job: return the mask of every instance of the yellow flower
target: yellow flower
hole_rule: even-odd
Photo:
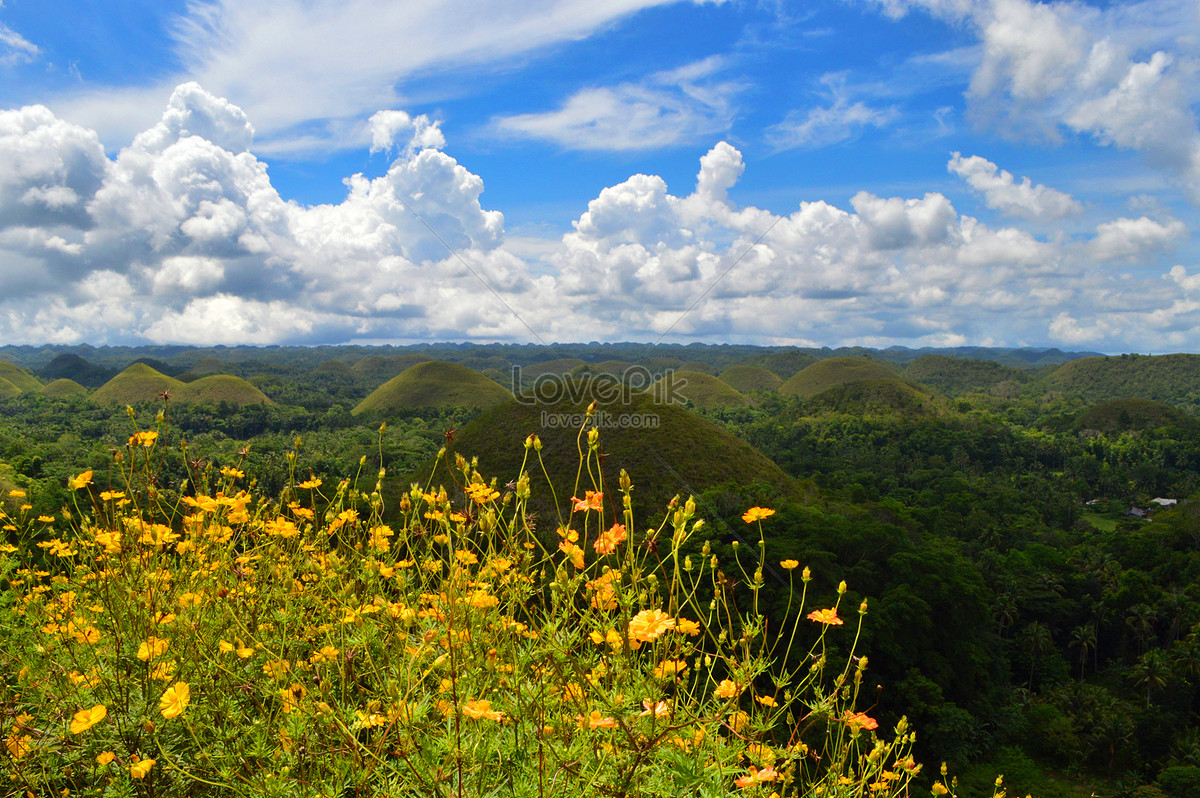
[[[101,704],[97,704],[90,709],[86,709],[76,712],[70,726],[70,732],[73,734],[79,734],[95,725],[105,718],[107,714],[107,708]]]
[[[505,714],[491,709],[490,701],[484,700],[467,700],[462,706],[462,711],[465,716],[474,719],[488,719],[494,721],[501,721]]]
[[[676,622],[676,630],[681,633],[691,636],[699,634],[701,628],[698,622],[692,620],[687,618],[679,618]]]
[[[186,683],[181,681],[166,690],[160,699],[159,707],[163,717],[168,719],[180,716],[190,701],[190,686]]]
[[[12,498],[25,498],[27,495],[24,490],[16,489],[10,490],[8,495]]]
[[[154,431],[136,432],[129,440],[128,445],[131,447],[140,446],[149,447],[153,446],[159,434]]]
[[[651,699],[644,699],[642,703],[643,707],[643,711],[639,713],[639,717],[650,716],[661,717],[670,714],[670,707],[668,703],[662,700],[655,702]]]
[[[218,646],[220,653],[229,653],[235,650],[234,645],[224,640],[220,640]]]
[[[135,761],[130,767],[130,773],[132,778],[139,779],[144,779],[148,774],[155,763],[155,759],[144,759],[146,760]]]
[[[78,490],[83,488],[92,483],[93,472],[88,470],[74,477],[69,480],[69,488],[72,490]]]
[[[772,696],[756,696],[755,700],[762,705],[766,707],[774,707],[778,706],[777,702]]]
[[[316,478],[318,479],[312,479],[299,483],[297,487],[301,489],[314,489],[320,487],[322,483],[322,479]]]
[[[752,507],[743,514],[742,518],[747,523],[752,523],[766,518],[776,513],[773,509],[758,507]]]
[[[327,645],[318,651],[313,653],[309,659],[310,663],[317,664],[328,661],[332,662],[340,653],[338,649],[329,645]]]
[[[29,752],[30,748],[29,744],[31,740],[30,735],[18,736],[15,732],[7,736],[5,742],[5,747],[12,758],[18,760],[22,758]]]
[[[793,570],[799,566],[799,562],[795,560],[791,559],[787,559],[780,562],[781,567],[787,570]]]
[[[659,609],[641,611],[630,620],[628,632],[631,639],[635,639],[641,642],[651,642],[667,631],[675,627],[675,620]]]
[[[164,653],[168,647],[169,643],[167,640],[158,638],[152,636],[146,641],[140,644],[136,657],[144,662],[157,657]]]
[[[688,668],[686,664],[683,660],[677,660],[673,659],[661,661],[654,669],[653,674],[655,678],[664,679],[675,678]]]
[[[116,756],[114,752],[110,750],[103,752],[97,757],[97,763],[101,766],[105,766],[109,764],[114,760]]]

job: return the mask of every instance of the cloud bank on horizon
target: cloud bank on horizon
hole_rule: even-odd
[[[847,10],[885,31],[904,25],[934,26],[949,38],[941,51],[907,52],[890,84],[866,66],[817,65],[788,107],[753,99],[768,84],[753,60],[772,48],[788,58],[829,34],[812,20],[775,15],[766,29],[748,20],[724,53],[680,52],[606,81],[547,79],[558,91],[528,102],[489,89],[487,109],[451,130],[453,98],[406,102],[400,88],[416,92],[422,75],[439,69],[466,103],[483,101],[461,83],[502,66],[525,79],[553,72],[538,58],[627,43],[628,27],[668,14],[734,13],[693,3],[545,1],[517,6],[494,0],[484,14],[445,0],[424,16],[411,3],[221,2],[191,3],[170,21],[175,63],[153,87],[75,86],[0,112],[0,337],[5,343],[328,343],[358,341],[690,340],[870,346],[1053,345],[1114,351],[1200,350],[1200,268],[1192,228],[1200,198],[1200,133],[1195,114],[1200,17],[1193,4],[1163,0],[1106,8],[1025,0],[875,0]],[[531,157],[603,164],[626,175],[576,202],[569,216],[512,234],[501,211],[487,208],[472,158],[506,172],[497,148],[522,169]],[[863,182],[838,197],[799,200],[780,214],[743,199],[748,194],[810,196],[820,187],[768,182],[788,158],[912,156],[916,139],[937,170]],[[318,152],[382,153],[387,168],[350,173],[336,202],[287,199],[271,179],[276,166],[307,162]],[[28,70],[47,57],[38,38],[12,20],[0,20],[0,70]],[[665,159],[674,177],[629,169],[631,153]],[[385,48],[385,38],[404,26],[429,32],[412,48]],[[124,131],[157,91],[170,97],[138,131]],[[690,157],[694,184],[677,185]],[[1073,171],[1054,164],[1059,153],[1081,166]],[[297,59],[300,46],[322,57]]]

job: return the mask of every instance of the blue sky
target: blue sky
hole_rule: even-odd
[[[1118,352],[1200,351],[1200,273],[1196,204],[1200,199],[1200,133],[1197,124],[1200,11],[1194,2],[1041,3],[1024,0],[882,0],[794,2],[587,1],[194,0],[190,2],[4,0],[0,5],[0,282],[0,339],[6,342],[243,343],[457,340],[691,340],[820,345],[1031,345]]]

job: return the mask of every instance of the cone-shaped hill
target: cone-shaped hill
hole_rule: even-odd
[[[1047,390],[1093,402],[1122,398],[1137,398],[1157,400],[1171,404],[1186,404],[1200,383],[1200,354],[1169,354],[1156,356],[1124,355],[1113,357],[1090,357],[1078,359],[1064,364],[1049,374],[1043,383]]]
[[[564,375],[581,366],[586,365],[585,361],[578,358],[564,358],[560,359],[541,362],[521,367],[521,376],[523,380],[531,380],[547,375]]]
[[[36,377],[26,370],[6,361],[0,361],[0,377],[9,381],[19,392],[36,391],[40,389],[42,384]]]
[[[156,400],[165,389],[171,391],[173,398],[186,383],[165,375],[143,363],[134,363],[97,389],[92,395],[92,399],[99,404],[119,404],[128,405]]]
[[[676,371],[662,377],[649,389],[656,401],[681,403],[684,399],[698,408],[735,407],[744,407],[752,404],[748,398],[716,377],[696,371]]]
[[[63,353],[57,356],[39,370],[40,377],[49,380],[68,379],[89,388],[95,388],[101,386],[115,375],[114,371],[91,363],[84,358],[76,354]]]
[[[790,349],[772,353],[752,356],[741,361],[740,365],[760,366],[774,373],[783,380],[787,379],[820,360],[817,356],[804,352]]]
[[[736,390],[743,393],[778,390],[783,383],[783,379],[771,371],[760,366],[755,366],[738,364],[730,367],[720,374],[720,380]]]
[[[972,393],[988,393],[1004,382],[1023,382],[1028,374],[1019,369],[996,362],[938,355],[926,355],[913,360],[904,370],[904,375],[910,379],[935,389],[951,397],[957,397]]]
[[[459,364],[441,361],[426,361],[411,366],[376,389],[352,410],[352,414],[376,413],[380,414],[417,408],[442,407],[472,407],[489,408],[512,399],[512,394],[498,383],[475,371]]]
[[[227,402],[238,406],[250,404],[272,404],[271,400],[259,389],[245,380],[231,375],[220,374],[207,376],[185,384],[174,391],[171,396],[172,401],[202,404],[217,404],[221,402]]]
[[[357,378],[368,383],[391,379],[413,366],[419,363],[432,361],[428,356],[415,354],[383,355],[366,357],[351,364],[351,370]]]
[[[1173,427],[1193,435],[1200,426],[1200,420],[1178,409],[1159,401],[1131,398],[1114,400],[1094,405],[1086,410],[1077,418],[1074,426],[1081,430],[1094,430],[1110,434],[1128,431],[1143,431]]]
[[[806,412],[816,414],[827,412],[863,417],[898,419],[909,419],[926,418],[946,415],[945,399],[932,395],[921,387],[895,376],[881,378],[858,380],[835,386],[809,399],[804,405]]]
[[[18,387],[5,377],[0,377],[0,402],[5,401],[20,396],[22,392]]]
[[[60,378],[53,381],[44,386],[41,391],[44,395],[55,398],[77,395],[87,395],[87,389],[83,386],[73,380],[64,378]]]
[[[863,380],[882,379],[896,377],[897,373],[892,367],[880,361],[856,357],[836,357],[821,360],[805,368],[784,382],[779,388],[779,392],[792,394],[804,398],[809,398],[835,387],[849,383]]]
[[[480,473],[503,483],[516,478],[525,453],[524,441],[535,432],[543,443],[542,457],[563,507],[571,496],[579,460],[575,439],[589,403],[596,396],[606,397],[596,417],[601,422],[600,441],[604,458],[604,477],[610,496],[617,497],[617,480],[622,467],[628,471],[634,483],[635,516],[642,525],[662,513],[672,496],[694,494],[719,485],[763,483],[790,494],[795,488],[794,482],[775,463],[730,432],[678,405],[658,404],[649,392],[630,392],[621,397],[612,392],[589,391],[587,381],[572,381],[573,389],[559,401],[547,404],[512,401],[487,411],[457,431],[452,450],[469,458],[478,456]],[[532,507],[538,512],[542,529],[553,528],[555,515],[546,481],[535,458],[530,460]],[[446,472],[439,468],[433,482],[450,484]],[[428,478],[432,464],[427,464],[414,478],[421,481]]]

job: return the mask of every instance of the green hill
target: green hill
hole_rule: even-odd
[[[360,359],[350,365],[351,370],[357,378],[367,383],[371,383],[391,379],[416,364],[431,361],[430,357],[420,354],[413,353],[391,355],[371,356]]]
[[[100,404],[119,404],[128,405],[157,400],[164,390],[170,390],[173,398],[186,384],[181,381],[165,375],[143,363],[134,363],[107,382],[92,394],[92,399]]]
[[[271,400],[260,390],[248,382],[236,376],[223,374],[207,376],[185,384],[173,392],[171,397],[173,401],[201,404],[216,404],[220,402],[227,402],[239,406],[249,404],[272,404]]]
[[[8,381],[21,392],[40,390],[42,384],[35,376],[26,370],[6,361],[0,361],[0,376]]]
[[[693,360],[681,363],[677,370],[698,372],[713,376],[717,376],[720,370],[716,367],[710,364],[700,361]]]
[[[87,395],[87,389],[83,386],[73,380],[64,378],[60,378],[53,381],[44,386],[41,390],[44,395],[52,397],[65,397],[75,395]]]
[[[574,369],[571,373],[576,376],[585,376],[589,374],[600,375],[607,375],[620,378],[627,374],[634,364],[625,361],[615,360],[606,360],[598,363],[588,364]]]
[[[937,399],[918,387],[900,378],[894,376],[872,379],[858,380],[833,387],[809,399],[804,406],[807,412],[815,415],[825,411],[860,417],[915,419],[939,416],[946,412]]]
[[[354,373],[350,365],[343,361],[337,360],[327,360],[318,365],[312,372],[314,374],[353,377]]]
[[[817,356],[797,350],[786,350],[767,354],[756,355],[743,359],[734,365],[758,366],[773,372],[783,380],[787,379],[820,360]]]
[[[22,394],[22,392],[18,387],[5,377],[0,377],[0,401],[6,401]]]
[[[1045,377],[1041,384],[1047,390],[1092,403],[1121,398],[1151,399],[1176,405],[1190,405],[1200,398],[1200,354],[1173,354],[1154,356],[1126,355],[1112,357],[1091,357],[1074,360],[1059,367]]]
[[[581,366],[586,365],[585,361],[578,358],[564,358],[555,360],[545,361],[522,367],[521,374],[523,380],[531,380],[547,375],[564,375]]]
[[[750,406],[751,402],[747,397],[717,378],[707,374],[694,371],[675,371],[659,380],[649,389],[658,402],[673,402],[681,399],[689,401],[697,408],[734,407]]]
[[[1159,401],[1131,398],[1114,400],[1094,405],[1079,415],[1074,426],[1082,430],[1095,430],[1109,434],[1127,431],[1144,431],[1167,427],[1176,427],[1193,434],[1200,425],[1197,419],[1179,409]]]
[[[778,389],[781,393],[788,393],[804,398],[810,398],[840,385],[863,380],[891,378],[897,376],[896,370],[883,362],[866,358],[850,357],[838,357],[821,360],[805,368],[784,382]]]
[[[68,379],[88,388],[95,388],[101,386],[115,375],[115,371],[91,363],[80,355],[69,353],[64,353],[56,356],[46,365],[39,370],[39,374],[43,379],[52,380],[63,378]]]
[[[903,371],[905,377],[935,389],[951,397],[957,397],[972,393],[987,393],[1005,381],[1022,382],[1026,377],[1026,373],[1019,369],[990,361],[959,358],[940,355],[926,355],[913,360]]]
[[[600,390],[589,391],[587,381],[575,381],[572,394],[581,401],[564,400],[551,404],[527,404],[511,401],[485,412],[457,432],[454,451],[479,459],[479,471],[489,478],[495,476],[503,482],[517,477],[525,451],[524,442],[531,433],[537,433],[543,444],[542,454],[562,504],[571,496],[579,460],[574,421],[583,417],[592,396],[599,395],[612,398],[601,405],[603,427],[600,431],[602,452],[606,453],[604,472],[610,495],[616,495],[616,480],[623,467],[634,480],[639,524],[664,511],[672,496],[694,494],[728,482],[744,486],[760,482],[791,493],[795,484],[776,464],[728,431],[682,407],[657,403],[648,392],[628,392],[622,398]],[[534,499],[550,497],[536,460],[531,472]],[[551,527],[555,516],[551,504],[538,505],[543,528]],[[439,471],[434,482],[449,484],[445,471]],[[427,478],[431,465],[427,464],[416,479]]]
[[[744,393],[759,391],[771,391],[778,390],[783,383],[783,379],[773,372],[761,366],[756,366],[739,364],[730,367],[721,373],[719,379],[738,391]]]
[[[376,389],[352,410],[352,414],[383,413],[426,407],[473,407],[488,408],[511,399],[513,394],[494,381],[460,364],[441,361],[426,361],[412,366]]]

